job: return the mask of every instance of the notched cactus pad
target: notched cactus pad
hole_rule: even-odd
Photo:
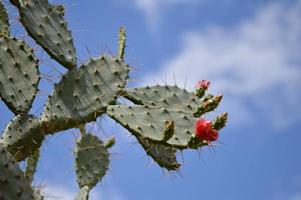
[[[1,0],[0,3],[0,37],[5,36],[9,36],[10,32],[9,25],[9,20],[8,15],[4,6]]]
[[[90,189],[96,185],[103,177],[105,175],[109,165],[109,154],[107,149],[104,145],[102,141],[95,136],[91,134],[85,134],[87,135],[82,135],[77,144],[75,152],[75,163],[77,178],[78,183],[80,188],[87,187]]]
[[[162,108],[158,107],[140,106],[117,105],[113,106],[113,105],[108,107],[107,114],[119,123],[137,137],[143,137],[151,140],[155,142],[161,143],[175,148],[182,149],[189,148],[188,144],[192,135],[194,134],[194,126],[197,119],[193,117],[192,113],[186,113],[179,110]],[[174,133],[168,141],[164,141],[164,137],[166,129],[166,123],[172,121],[174,122]],[[200,146],[207,144],[200,143]]]
[[[20,15],[20,20],[30,36],[39,44],[43,47],[43,48],[52,58],[56,60],[65,67],[69,69],[76,67],[77,63],[75,50],[71,34],[67,27],[67,23],[64,19],[64,6],[54,6],[49,4],[47,0],[30,0],[28,1],[24,1],[24,5],[18,7]]]
[[[18,164],[13,158],[7,150],[0,144],[0,199],[3,200],[33,200],[34,198],[32,189],[29,184],[25,178],[23,173],[19,167]]]
[[[25,42],[14,38],[4,37],[0,39],[0,95],[2,99],[6,104],[15,114],[27,112],[30,109],[38,89],[38,85],[40,78],[38,68],[38,61],[34,58],[33,50],[28,47]]]
[[[71,128],[96,120],[96,118],[105,112],[108,105],[115,104],[117,98],[122,92],[128,77],[129,69],[126,64],[115,58],[106,56],[95,59],[91,59],[87,64],[69,71],[64,75],[59,83],[55,87],[55,91],[49,98],[42,116],[42,120],[46,125],[48,134]]]
[[[148,155],[160,166],[167,169],[168,170],[175,170],[179,169],[181,165],[177,162],[176,157],[176,149],[172,148],[173,147],[163,145],[158,143],[153,142],[150,140],[145,138],[141,138],[137,137],[138,142],[139,142],[144,149],[147,154]]]
[[[136,88],[126,90],[126,94],[125,97],[131,101],[136,104],[143,105],[154,106],[158,106],[164,108],[181,110],[182,112],[189,113],[193,113],[201,103],[201,100],[192,93],[180,88],[176,86],[160,86],[158,85],[156,86]]]
[[[44,138],[44,134],[43,130],[40,125],[40,122],[34,117],[30,115],[25,114],[23,115],[18,115],[7,125],[1,138],[0,142],[14,157],[18,162],[26,158],[30,155],[34,153],[36,149],[40,147]]]

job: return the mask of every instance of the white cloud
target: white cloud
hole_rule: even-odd
[[[261,110],[266,119],[278,127],[284,126],[300,117],[301,112],[298,105],[301,100],[301,91],[300,87],[301,72],[300,68],[301,62],[301,28],[300,24],[301,14],[301,1],[297,1],[295,5],[287,6],[280,4],[275,4],[258,11],[254,18],[248,20],[231,29],[227,29],[220,27],[210,27],[201,32],[189,32],[184,35],[182,48],[178,54],[163,64],[161,71],[157,72],[152,75],[145,77],[146,83],[160,83],[166,79],[168,83],[174,83],[174,75],[178,83],[184,83],[187,77],[187,87],[192,90],[198,79],[205,79],[212,80],[212,88],[217,92],[221,92],[226,94],[225,105],[230,112],[234,114],[235,119],[242,120],[241,115],[250,117],[251,111],[248,107],[250,103],[256,108]],[[249,104],[245,105],[243,100],[247,100]],[[238,110],[237,106],[243,109]],[[246,114],[240,110],[245,110]],[[234,106],[232,102],[236,102]]]
[[[66,185],[54,184],[46,184],[45,188],[42,189],[42,193],[45,198],[45,199],[50,200],[54,199],[59,200],[74,200],[79,191],[76,189],[72,189]],[[114,200],[122,200],[126,199],[121,195],[119,191],[118,191],[114,188],[101,188],[101,186],[97,186],[91,190],[89,197],[89,199],[94,200],[103,200],[107,199]]]
[[[158,21],[165,10],[172,7],[173,6],[181,4],[184,5],[188,5],[194,2],[198,2],[201,0],[134,0],[137,7],[139,9],[144,13],[149,26],[152,28],[156,28]]]

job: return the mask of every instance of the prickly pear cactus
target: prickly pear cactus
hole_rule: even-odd
[[[189,150],[200,149],[218,140],[219,132],[226,125],[228,114],[223,112],[212,121],[204,118],[204,114],[214,111],[222,101],[222,95],[214,96],[206,93],[211,83],[205,80],[199,81],[194,92],[190,92],[177,86],[162,85],[148,86],[137,88],[126,88],[131,67],[125,62],[126,32],[124,27],[120,28],[118,36],[118,51],[115,56],[101,55],[91,59],[85,64],[78,66],[73,40],[64,17],[65,10],[63,6],[50,4],[47,0],[10,0],[11,4],[18,8],[20,21],[29,35],[38,44],[55,60],[68,70],[54,86],[54,91],[50,94],[40,117],[29,114],[38,90],[40,78],[39,63],[34,54],[34,50],[22,40],[10,35],[9,17],[3,4],[0,0],[0,97],[8,107],[15,115],[3,131],[0,141],[0,199],[33,199],[37,200],[44,199],[40,191],[31,186],[37,168],[40,155],[40,148],[46,136],[50,139],[52,135],[64,130],[78,128],[81,132],[74,151],[76,173],[79,190],[76,200],[88,200],[90,190],[102,180],[109,169],[110,161],[109,149],[113,147],[116,139],[112,138],[104,142],[94,134],[85,132],[85,125],[106,114],[130,132],[150,157],[161,167],[168,170],[178,170],[182,163],[177,162],[177,152],[185,149]],[[20,171],[17,161],[26,160],[25,172]],[[128,99],[132,104],[123,104],[118,101],[119,96]]]
[[[22,113],[26,113],[30,109],[38,89],[38,84],[40,79],[38,67],[38,62],[33,54],[33,50],[29,48],[27,44],[23,41],[13,37],[8,37],[4,36],[0,38],[0,96],[10,109],[16,114]]]
[[[60,5],[56,6],[51,5],[47,0],[19,0],[20,4],[17,6],[20,14],[20,21],[23,25],[29,34],[37,43],[41,45],[46,52],[54,59],[60,63],[65,67],[69,69],[76,67],[77,63],[73,41],[71,34],[67,27],[67,23],[64,19],[64,7]]]
[[[97,120],[95,119],[105,112],[108,105],[115,104],[117,98],[122,92],[128,77],[129,67],[124,63],[116,58],[108,56],[102,56],[96,59],[91,59],[87,64],[83,65],[79,68],[76,68],[69,71],[64,75],[61,80],[55,87],[54,93],[49,98],[46,104],[44,113],[41,118],[41,120],[47,128],[47,132],[52,133],[67,129],[73,128],[81,124]]]
[[[19,167],[18,164],[6,149],[1,145],[0,146],[0,199],[7,200],[11,200],[15,199],[22,200],[32,200],[34,199],[33,195],[33,191],[26,179],[23,173]]]

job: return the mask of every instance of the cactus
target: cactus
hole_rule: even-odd
[[[47,132],[52,133],[67,129],[73,128],[81,124],[90,122],[96,120],[96,118],[105,112],[108,105],[116,103],[116,99],[122,91],[127,79],[129,70],[127,66],[122,62],[115,58],[107,56],[103,56],[96,59],[92,59],[87,64],[75,69],[68,71],[66,75],[63,75],[62,80],[55,86],[55,90],[48,100],[45,107],[45,111],[42,116],[41,120],[47,128]]]
[[[26,179],[22,171],[19,167],[18,164],[6,149],[1,145],[0,146],[0,199],[8,200],[12,199],[25,200],[33,200],[33,191]]]
[[[0,35],[5,36],[9,36],[10,34],[10,32],[9,28],[10,28],[8,15],[4,6],[2,2],[0,0]]]
[[[41,145],[44,139],[44,132],[37,118],[30,115],[25,114],[23,115],[19,115],[15,116],[13,120],[8,124],[1,138],[0,143],[3,147],[7,148],[17,161],[23,160],[35,152]]]
[[[33,50],[28,47],[25,42],[17,39],[13,37],[8,37],[4,36],[0,38],[0,95],[3,100],[12,111],[16,114],[21,113],[25,113],[29,110],[37,92],[38,88],[38,84],[40,79],[38,67],[38,62],[35,58],[33,54]]]
[[[108,169],[109,163],[109,158],[108,147],[99,139],[95,136],[91,134],[86,134],[85,131],[81,131],[82,133],[81,137],[77,142],[75,153],[75,165],[78,183],[80,188],[80,192],[77,198],[80,199],[88,199],[88,194],[91,188],[93,188],[103,177]]]
[[[47,0],[29,0],[31,1],[20,0],[21,4],[17,6],[20,14],[20,21],[23,25],[29,34],[37,43],[41,45],[46,52],[54,59],[68,69],[76,67],[77,63],[73,41],[71,34],[67,27],[67,23],[64,19],[64,7],[60,5],[56,6],[49,4]]]
[[[10,30],[8,16],[4,6],[0,0],[0,97],[15,115],[3,132],[0,142],[0,199],[32,199],[39,200],[44,198],[39,191],[30,186],[33,180],[39,159],[40,148],[46,136],[50,136],[64,130],[78,128],[81,133],[75,148],[75,166],[79,190],[76,200],[87,200],[91,189],[102,180],[109,168],[110,158],[108,149],[114,146],[116,141],[113,137],[104,142],[98,137],[91,133],[86,133],[85,125],[106,114],[130,132],[150,157],[161,167],[168,170],[177,170],[182,166],[177,160],[177,152],[186,149],[190,150],[202,148],[217,140],[219,131],[226,125],[228,114],[224,113],[217,116],[213,122],[203,118],[204,114],[215,110],[218,106],[222,99],[222,95],[214,96],[206,93],[211,82],[203,80],[198,83],[195,92],[189,92],[176,86],[160,85],[135,88],[126,88],[131,67],[125,62],[126,32],[124,27],[120,27],[116,56],[101,55],[78,67],[75,50],[70,32],[64,19],[64,7],[60,5],[52,5],[46,0],[10,0],[11,4],[17,7],[20,15],[20,21],[30,36],[55,60],[68,70],[54,86],[54,90],[45,104],[44,110],[40,117],[29,114],[31,108],[37,92],[40,79],[39,64],[34,54],[34,50],[22,40],[10,35]],[[27,164],[24,174],[20,169],[17,162],[27,159]],[[132,105],[122,104],[118,101],[118,97],[123,97],[131,101]]]

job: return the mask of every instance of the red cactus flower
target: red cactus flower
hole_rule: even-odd
[[[218,138],[218,131],[212,128],[212,124],[211,121],[201,118],[197,120],[195,124],[195,134],[200,140],[211,141],[216,141]]]
[[[207,90],[208,89],[210,85],[210,81],[206,80],[202,80],[198,81],[198,82],[196,86],[197,89],[202,89]]]

